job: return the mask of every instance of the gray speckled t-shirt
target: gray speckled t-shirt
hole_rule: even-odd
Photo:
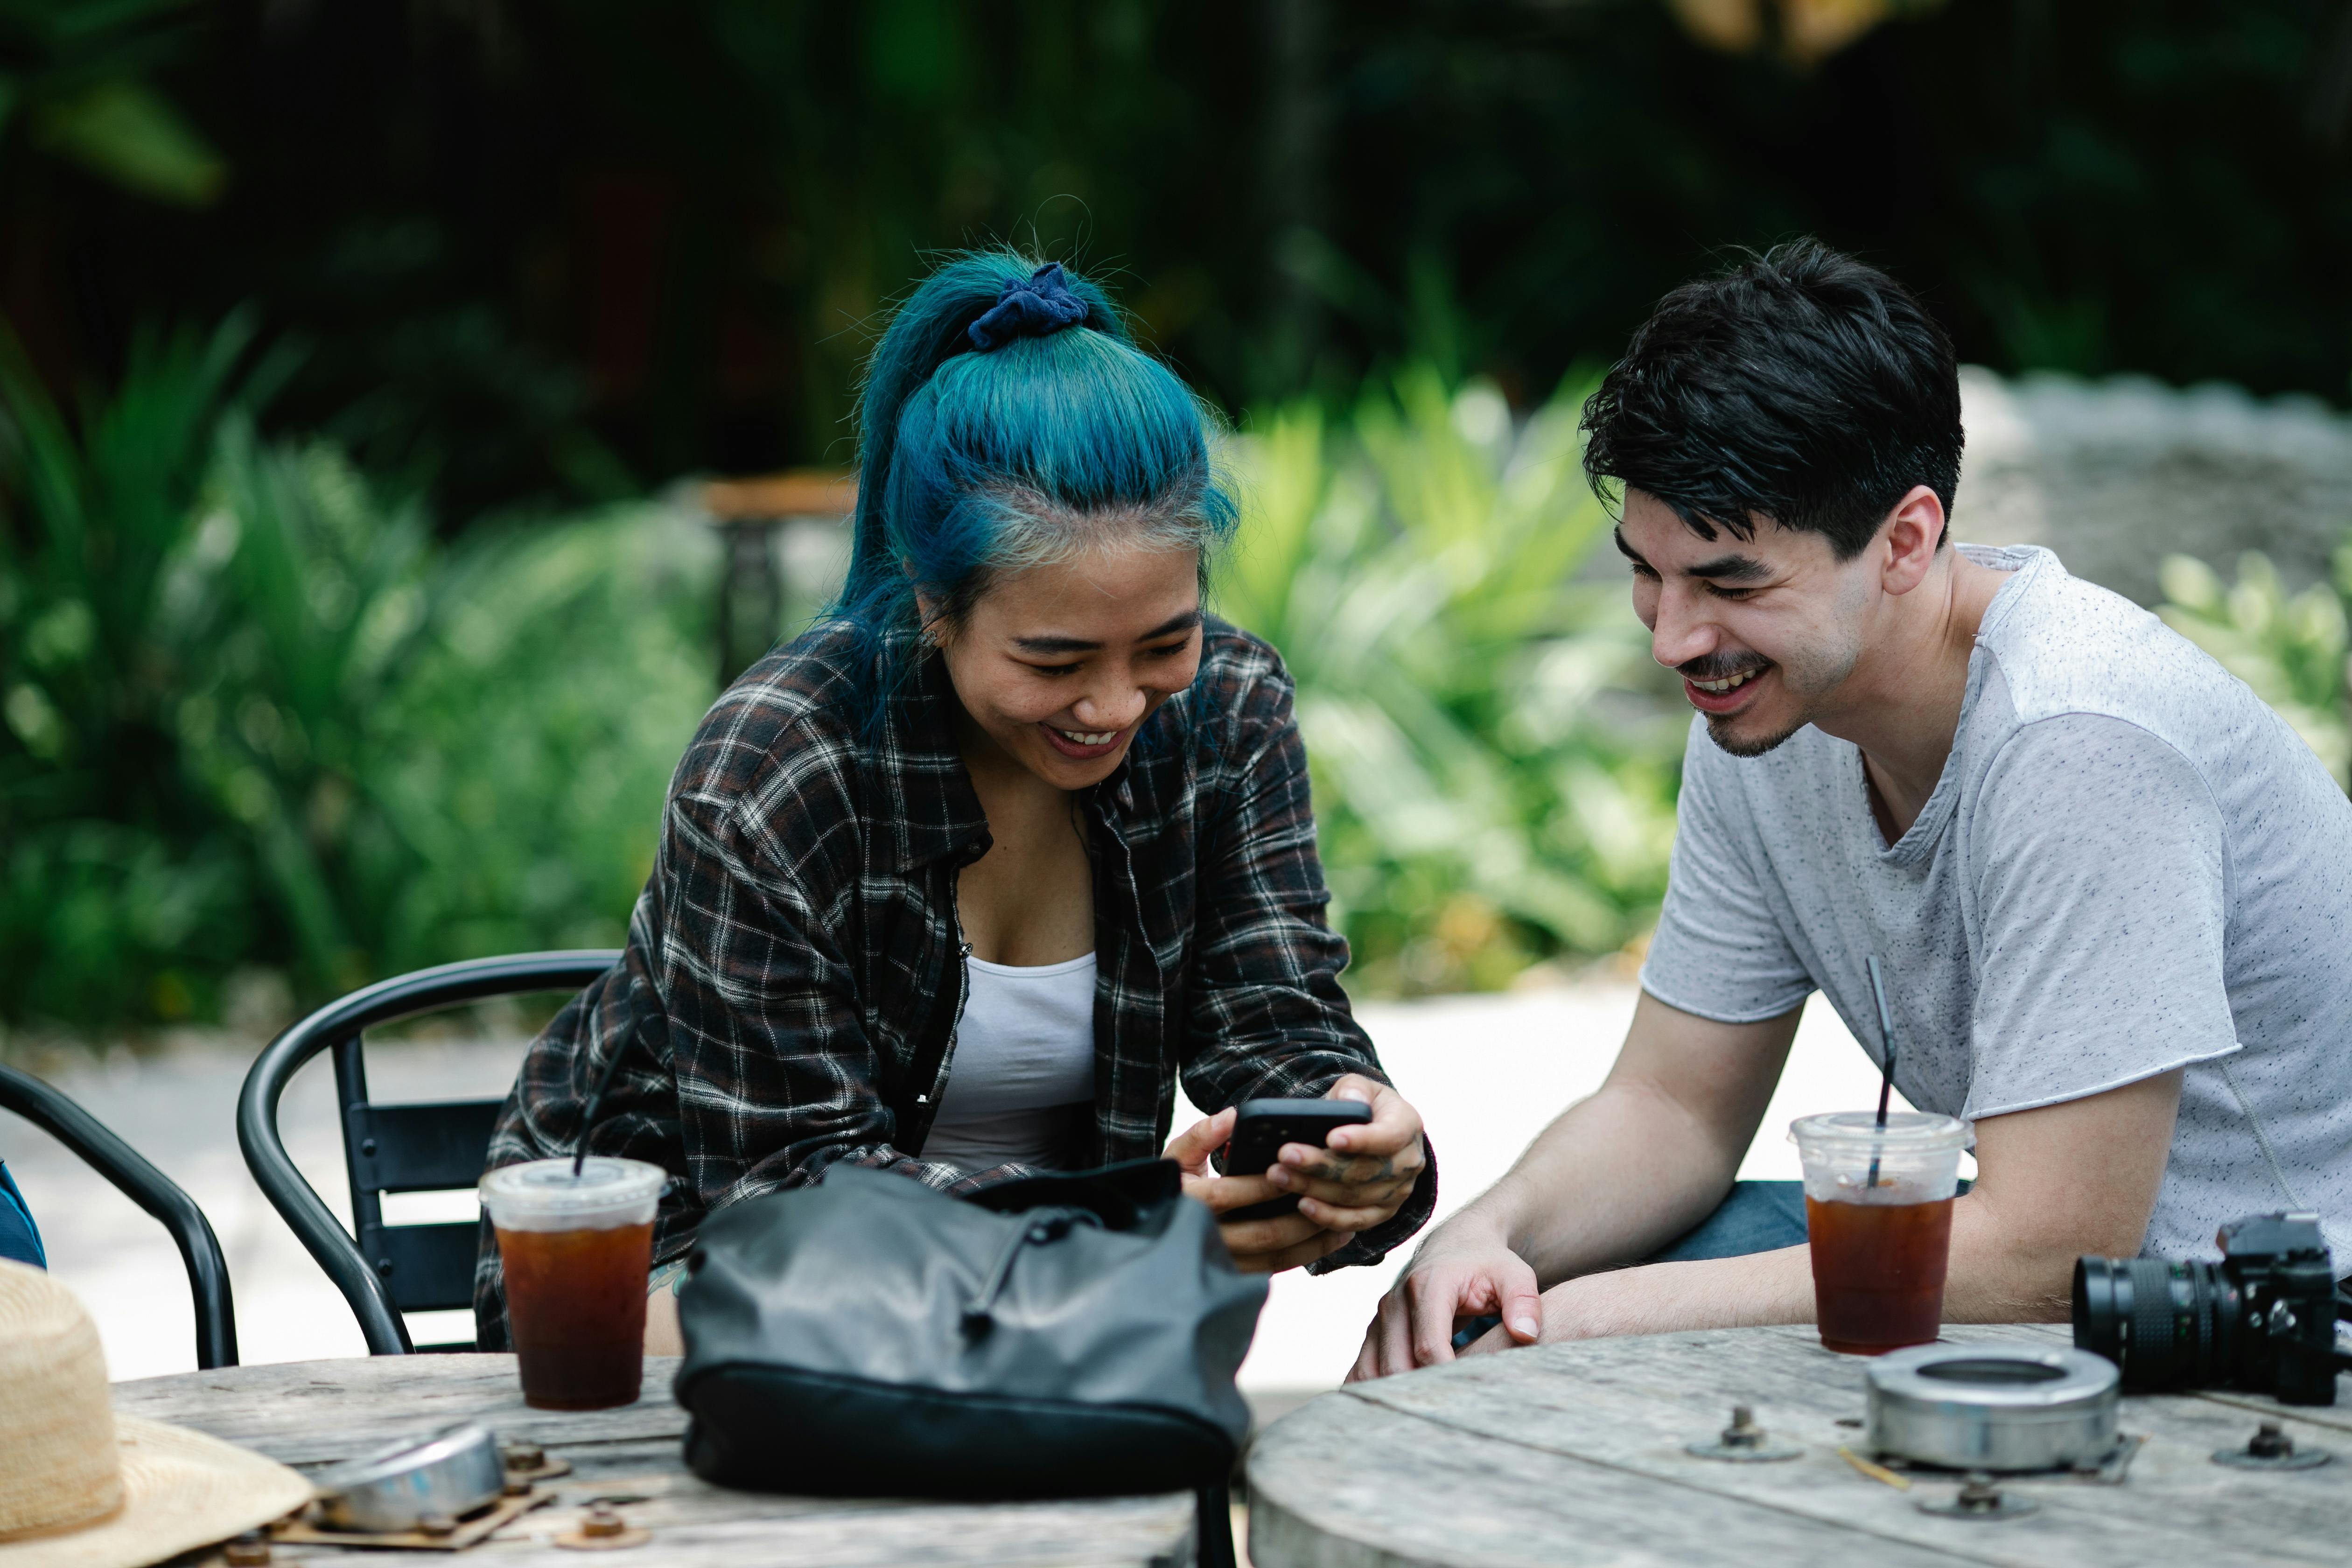
[[[1880,955],[1897,1029],[1897,1086],[1919,1108],[1973,1120],[2069,1100],[2186,1066],[2180,1117],[2144,1248],[2161,1257],[2216,1256],[2214,1230],[2229,1218],[2287,1206],[2319,1210],[2339,1265],[2352,1264],[2352,805],[2293,730],[2209,657],[2127,600],[2071,576],[2046,549],[1960,547],[1981,564],[2009,573],[1980,625],[1953,749],[1927,804],[1896,844],[1886,846],[1870,809],[1858,748],[1809,727],[1762,758],[1733,759],[1692,724],[1667,898],[1641,978],[1644,990],[1682,1011],[1732,1023],[1776,1017],[1820,989],[1875,1060],[1879,1034],[1864,961]]]

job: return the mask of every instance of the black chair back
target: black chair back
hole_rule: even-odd
[[[322,1007],[279,1036],[257,1057],[241,1091],[237,1121],[240,1144],[256,1182],[351,1304],[373,1355],[416,1351],[401,1313],[470,1307],[479,1227],[475,1222],[387,1226],[381,1212],[383,1194],[471,1188],[481,1175],[499,1100],[385,1105],[369,1100],[363,1050],[364,1031],[391,1022],[496,996],[580,989],[618,962],[618,951],[591,950],[534,953],[463,962],[388,979]],[[346,1233],[287,1156],[277,1123],[278,1101],[298,1068],[326,1050],[332,1053],[352,1209],[352,1228]],[[470,1342],[425,1348],[465,1351]]]
[[[385,1282],[394,1306],[401,1313],[470,1307],[479,1230],[475,1223],[386,1225],[382,1216],[382,1194],[468,1188],[479,1180],[500,1102],[497,1100],[413,1104],[379,1104],[369,1101],[362,1038],[352,1034],[331,1046],[356,1241],[362,1258]],[[469,1342],[420,1347],[428,1350],[472,1349]]]
[[[231,1289],[225,1258],[207,1218],[190,1196],[69,1097],[31,1074],[0,1064],[0,1107],[42,1128],[166,1227],[181,1252],[194,1300],[197,1368],[206,1370],[236,1365],[238,1359]]]

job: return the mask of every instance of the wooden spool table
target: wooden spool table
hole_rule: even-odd
[[[2227,1394],[2124,1397],[2120,1428],[2146,1436],[2119,1485],[2066,1477],[2002,1478],[2000,1485],[2041,1505],[2017,1519],[1956,1519],[1922,1513],[1915,1502],[1951,1499],[1958,1477],[1915,1468],[1907,1493],[1859,1471],[1837,1449],[1861,1449],[1864,1362],[1822,1350],[1810,1326],[1586,1341],[1486,1355],[1328,1394],[1276,1423],[1255,1441],[1249,1460],[1249,1552],[1255,1568],[1446,1568],[1736,1563],[1744,1568],[2012,1564],[2043,1568],[2147,1568],[2148,1563],[2329,1563],[2352,1561],[2352,1384],[2340,1379],[2336,1407],[2284,1407],[2263,1397]],[[1684,1444],[1715,1438],[1736,1403],[1749,1405],[1774,1439],[1802,1446],[1802,1456],[1781,1463],[1730,1464],[1689,1456]],[[2331,1448],[2336,1461],[2306,1470],[2255,1472],[2214,1464],[2215,1450],[2242,1447],[2263,1417],[2281,1419],[2299,1448]],[[2068,1342],[2063,1328],[2035,1326],[1952,1327],[1948,1341]]]
[[[117,1411],[193,1427],[309,1471],[457,1421],[481,1420],[503,1439],[530,1441],[574,1467],[572,1474],[541,1484],[557,1500],[509,1522],[484,1542],[454,1554],[432,1552],[353,1555],[350,1547],[278,1543],[274,1563],[429,1568],[453,1562],[511,1568],[828,1568],[908,1563],[1024,1568],[1081,1563],[1129,1568],[1178,1568],[1192,1560],[1192,1495],[1027,1503],[963,1504],[888,1500],[840,1500],[732,1491],[707,1485],[684,1468],[680,1441],[687,1417],[669,1394],[677,1358],[648,1358],[642,1399],[625,1408],[579,1414],[532,1410],[523,1405],[511,1354],[431,1354],[246,1366],[128,1382],[113,1388]],[[616,1496],[626,1523],[651,1531],[651,1540],[635,1548],[593,1554],[554,1546],[554,1535],[573,1530],[588,1500]]]

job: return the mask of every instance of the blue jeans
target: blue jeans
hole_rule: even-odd
[[[45,1268],[45,1254],[37,1230],[21,1194],[4,1164],[0,1163],[0,1258]]]
[[[1740,1181],[1709,1218],[1645,1262],[1687,1261],[1745,1256],[1805,1244],[1809,1237],[1801,1181]],[[1962,1195],[1970,1190],[1973,1181],[1961,1178],[1956,1189]]]
[[[1653,1262],[1688,1261],[1746,1256],[1804,1244],[1808,1238],[1802,1182],[1795,1181],[1740,1181],[1707,1219],[1645,1261]]]

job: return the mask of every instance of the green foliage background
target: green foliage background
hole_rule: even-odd
[[[16,361],[0,355],[1,495],[18,549],[0,563],[0,1017],[88,1029],[218,1016],[233,976],[264,968],[315,1000],[387,973],[473,953],[616,942],[646,871],[669,771],[711,693],[708,605],[718,554],[701,523],[645,503],[438,543],[416,503],[387,499],[331,441],[257,435],[251,408],[279,374],[238,322],[143,343],[118,393],[68,419]],[[1658,691],[1620,584],[1579,579],[1607,522],[1577,468],[1576,385],[1523,421],[1493,386],[1417,365],[1370,383],[1341,410],[1295,401],[1248,423],[1227,455],[1249,505],[1244,528],[1217,582],[1217,607],[1277,643],[1296,673],[1337,918],[1359,951],[1358,989],[1382,993],[1499,985],[1551,955],[1612,951],[1641,930],[1662,889],[1683,722]]]
[[[615,942],[650,863],[650,839],[668,772],[710,692],[705,606],[714,554],[702,531],[644,505],[436,545],[417,506],[387,500],[330,441],[257,437],[249,412],[272,367],[249,364],[247,328],[235,321],[209,337],[186,333],[142,343],[117,394],[68,420],[11,353],[0,352],[8,552],[0,562],[0,1017],[88,1026],[217,1016],[229,976],[259,966],[286,973],[301,996],[319,998],[387,973],[486,952]]]
[[[2236,583],[2227,584],[2206,563],[2186,555],[2170,556],[2163,563],[2161,584],[2167,599],[2158,611],[2167,623],[2200,645],[2287,721],[2342,784],[2352,779],[2352,728],[2347,728],[2347,601],[2352,601],[2352,542],[2336,552],[2332,579],[2289,595],[2270,559],[2257,552],[2242,557]]]
[[[1305,401],[1281,406],[1253,425],[1235,454],[1250,509],[1240,542],[1216,585],[1219,610],[1280,647],[1298,684],[1298,717],[1314,770],[1320,842],[1339,922],[1356,949],[1358,988],[1387,992],[1495,987],[1544,955],[1612,951],[1643,928],[1662,892],[1685,720],[1666,700],[1618,574],[1580,581],[1610,521],[1581,479],[1575,420],[1587,384],[1574,381],[1523,424],[1489,382],[1453,386],[1423,363],[1370,384],[1339,416]]]
[[[1250,523],[1219,584],[1223,609],[1281,646],[1297,671],[1330,878],[1363,990],[1475,987],[1638,938],[1662,888],[1684,714],[1648,665],[1575,468],[1571,413],[1585,356],[1611,352],[1660,293],[1734,247],[1811,231],[1888,266],[1922,291],[1970,362],[2345,395],[2352,386],[2352,33],[2334,0],[1906,5],[1824,60],[1703,47],[1664,0],[0,0],[0,1021],[89,1029],[218,1016],[243,976],[284,974],[299,998],[461,953],[615,939],[643,876],[667,773],[710,693],[710,538],[649,494],[678,475],[846,463],[851,390],[872,326],[938,249],[1003,237],[1084,263],[1132,305],[1142,334],[1234,418]],[[2176,562],[2167,614],[2276,703],[2344,775],[2344,586],[2289,599],[2258,560],[2232,583]]]
[[[1002,238],[1034,245],[1111,276],[1155,342],[1229,412],[1313,395],[1344,404],[1362,379],[1413,356],[1495,381],[1524,415],[1584,355],[1610,353],[1660,294],[1733,247],[1811,232],[1889,267],[1924,292],[1972,363],[2231,382],[2342,400],[2351,389],[2352,39],[2337,0],[1975,0],[1846,9],[1900,13],[1819,62],[1705,47],[1659,0],[0,0],[0,303],[55,387],[114,382],[143,322],[215,320],[242,304],[310,350],[264,417],[270,429],[331,433],[379,479],[431,489],[445,532],[522,505],[569,506],[635,495],[679,473],[845,461],[847,397],[870,325],[938,249]]]

